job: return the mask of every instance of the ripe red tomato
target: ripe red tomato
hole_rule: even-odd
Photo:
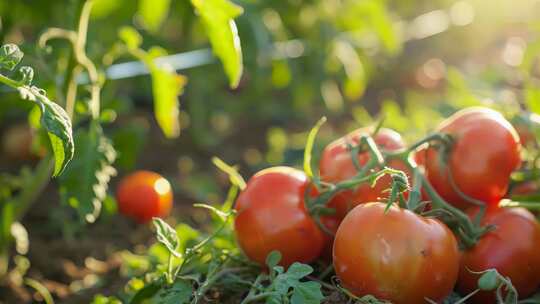
[[[173,196],[170,184],[167,180],[160,175],[156,173],[148,171],[136,171],[136,172],[123,178],[118,187],[116,196],[120,213],[134,219],[141,224],[147,222],[154,217],[163,217],[168,215],[171,210],[173,202]]]
[[[304,195],[310,182],[304,172],[288,167],[274,167],[257,172],[248,182],[247,186],[240,194],[236,202],[235,233],[240,246],[246,255],[252,260],[263,265],[268,254],[274,250],[280,251],[282,255],[281,265],[287,267],[295,262],[309,263],[319,257],[323,248],[324,240],[323,233],[308,213],[305,206]]]
[[[463,253],[457,287],[463,294],[468,293],[476,289],[479,275],[471,273],[467,270],[478,272],[494,268],[504,276],[508,276],[522,299],[534,293],[540,285],[540,225],[528,210],[520,208],[505,208],[491,207],[487,212],[481,223],[495,225],[496,229],[484,235],[474,247]],[[474,303],[495,303],[495,297],[493,292],[480,292],[470,300]],[[471,211],[469,216],[473,217],[477,211]]]
[[[328,231],[332,233],[332,235],[327,234],[329,233],[324,232],[324,246],[322,256],[325,260],[330,261],[332,260],[332,254],[334,238],[336,232],[340,224],[341,220],[335,216],[321,216],[321,222]]]
[[[516,132],[510,123],[498,112],[483,108],[470,108],[458,112],[446,120],[439,127],[437,131],[451,135],[454,141],[445,166],[442,168],[438,151],[431,146],[427,152],[425,165],[427,178],[440,195],[446,200],[459,208],[466,208],[472,206],[455,191],[449,176],[450,173],[457,188],[466,195],[489,204],[497,204],[506,193],[511,172],[520,166],[520,144]]]
[[[326,146],[322,154],[319,166],[321,179],[326,182],[336,183],[349,179],[358,173],[353,163],[347,143],[354,145],[358,144],[362,135],[368,135],[373,131],[369,128],[362,128],[354,131]],[[389,195],[384,191],[390,188],[391,184],[391,176],[383,176],[373,188],[367,183],[361,184],[354,190],[349,190],[341,192],[334,196],[328,204],[329,207],[336,209],[336,216],[340,219],[344,218],[347,213],[358,204],[386,199]],[[404,149],[405,145],[400,135],[396,132],[392,130],[383,128],[374,136],[374,140],[380,149],[392,152]],[[406,172],[410,177],[410,171],[404,163],[398,160],[391,160],[387,166]],[[363,152],[358,155],[358,160],[360,165],[365,165],[370,159],[369,153]]]
[[[385,203],[369,203],[357,206],[345,217],[338,229],[335,239],[333,253],[335,271],[345,287],[357,296],[372,295],[378,298],[390,301],[395,304],[407,304],[426,303],[425,297],[438,302],[450,294],[457,279],[460,255],[456,239],[450,230],[442,223],[435,219],[424,218],[408,210],[393,206],[385,213]]]

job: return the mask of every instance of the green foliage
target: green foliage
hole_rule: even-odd
[[[14,80],[0,74],[0,81],[16,89],[17,89],[22,99],[28,100],[35,103],[39,106],[41,113],[41,125],[46,130],[50,140],[51,146],[55,156],[55,166],[53,175],[56,176],[62,172],[73,157],[74,153],[74,146],[71,121],[64,109],[49,99],[43,90],[31,85],[34,73],[32,68],[24,66],[19,69],[21,80]],[[8,44],[0,47],[0,68],[11,72],[22,59],[24,55],[15,44]]]
[[[20,50],[18,46],[13,44],[5,44],[0,49],[0,68],[12,71],[19,62],[23,59],[24,53]]]
[[[193,292],[192,285],[186,281],[182,280],[179,280],[170,286],[166,286],[158,291],[149,301],[150,303],[161,304],[185,304],[189,303]]]
[[[230,86],[233,88],[238,86],[243,70],[243,64],[241,46],[237,28],[233,19],[237,17],[243,13],[243,9],[228,0],[191,0],[205,27],[206,33],[209,38],[214,52],[221,61],[228,77]]]
[[[142,38],[136,30],[130,27],[123,27],[119,32],[119,36],[123,41],[129,52],[143,62],[149,69],[152,80],[152,91],[154,99],[154,112],[156,119],[164,134],[169,138],[179,137],[180,133],[179,112],[179,105],[178,96],[183,93],[183,89],[187,82],[187,78],[178,74],[170,67],[166,65],[157,63],[155,59],[159,57],[167,55],[164,49],[157,47],[153,47],[147,52],[141,49]]]
[[[154,218],[153,223],[156,229],[157,240],[167,248],[171,254],[173,254],[178,257],[182,256],[177,252],[179,245],[179,240],[176,231],[160,218]]]
[[[160,28],[167,16],[169,12],[170,0],[139,0],[138,5],[138,12],[141,18],[146,29],[155,34]]]
[[[179,115],[179,107],[178,96],[183,94],[183,89],[187,82],[186,78],[169,68],[151,63],[152,60],[158,56],[166,55],[159,49],[150,49],[149,56],[145,61],[150,68],[152,80],[152,90],[154,98],[154,112],[158,123],[167,137],[171,138],[179,136],[180,132]]]
[[[116,153],[110,141],[103,133],[102,128],[97,121],[93,121],[88,130],[81,129],[76,132],[76,145],[78,148],[78,152],[73,160],[68,166],[65,172],[60,178],[60,192],[63,203],[73,207],[81,218],[91,223],[95,221],[99,215],[101,210],[102,204],[107,195],[108,185],[112,176],[116,175],[116,170],[112,165],[116,158]]]
[[[277,304],[290,302],[294,304],[298,303],[313,304],[319,304],[324,298],[321,289],[320,283],[312,281],[302,282],[301,280],[313,272],[313,268],[308,265],[297,263],[293,263],[285,273],[283,267],[275,266],[273,268],[275,278],[267,289],[267,290],[273,294],[267,298],[266,303],[271,304]]]

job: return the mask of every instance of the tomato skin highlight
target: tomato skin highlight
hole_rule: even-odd
[[[425,166],[427,178],[436,190],[445,200],[459,208],[465,209],[474,205],[465,200],[455,191],[450,178],[449,171],[457,188],[466,195],[494,206],[503,198],[507,191],[510,175],[512,171],[518,168],[521,162],[520,153],[521,146],[516,132],[510,123],[499,113],[493,110],[482,108],[469,108],[458,112],[447,119],[439,126],[438,131],[451,135],[454,140],[445,168],[442,168],[438,150],[432,147],[428,149],[425,161]]]
[[[124,215],[133,219],[140,223],[145,223],[149,221],[154,217],[164,217],[170,214],[173,203],[173,195],[170,184],[167,180],[160,175],[154,172],[141,170],[133,173],[123,178],[117,188],[116,198],[118,203],[119,212]]]
[[[345,218],[338,229],[334,243],[333,255],[335,272],[345,287],[358,296],[370,295],[399,304],[410,304],[425,303],[425,297],[438,302],[451,293],[457,279],[460,255],[456,239],[450,230],[442,223],[435,219],[424,218],[408,210],[402,209],[394,205],[384,214],[386,205],[382,203],[366,203],[355,207]]]
[[[518,292],[520,299],[526,298],[536,291],[540,284],[540,225],[536,220],[533,214],[522,208],[505,208],[491,207],[487,212],[482,221],[483,225],[490,224],[495,225],[496,229],[484,235],[474,247],[463,254],[461,262],[457,288],[462,294],[466,294],[476,289],[478,279],[481,275],[471,273],[467,270],[478,272],[493,268],[504,276],[508,276]],[[496,302],[494,293],[481,291],[470,300],[471,303],[487,304]],[[472,219],[476,213],[476,209],[468,212]]]
[[[358,144],[362,135],[368,135],[372,133],[372,128],[360,128],[342,137],[326,146],[322,154],[319,166],[321,179],[326,182],[337,183],[349,179],[357,174],[357,170],[353,163],[350,152],[347,147],[347,143],[354,145]],[[332,198],[327,206],[336,209],[336,218],[343,219],[348,212],[358,204],[383,200],[388,197],[388,193],[384,192],[391,186],[391,177],[387,175],[381,178],[373,188],[367,183],[359,185],[355,190],[347,190],[339,193]],[[399,133],[389,129],[381,128],[373,138],[378,147],[389,152],[394,152],[405,148],[405,145]],[[391,160],[388,164],[389,167],[404,171],[410,178],[411,174],[407,166],[401,160]],[[360,165],[364,165],[369,161],[370,157],[368,152],[363,152],[358,155],[358,160]]]
[[[287,267],[295,262],[309,263],[318,258],[322,252],[324,241],[323,233],[308,213],[304,200],[304,194],[310,183],[304,172],[290,167],[274,167],[260,171],[249,180],[246,187],[238,196],[235,207],[237,213],[234,224],[237,240],[244,253],[252,260],[264,266],[268,254],[274,250],[280,251],[282,255],[280,265]]]

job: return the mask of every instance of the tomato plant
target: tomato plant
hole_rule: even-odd
[[[281,265],[287,267],[294,262],[311,262],[318,258],[323,250],[324,236],[322,232],[308,213],[305,206],[304,198],[305,192],[309,191],[310,183],[305,174],[301,171],[287,167],[275,167],[260,171],[249,180],[245,189],[239,194],[235,208],[237,212],[235,220],[235,231],[240,246],[249,258],[263,265],[268,254],[275,250],[280,251],[282,255]]]
[[[425,218],[393,205],[385,213],[386,205],[381,203],[369,203],[360,205],[352,210],[345,218],[338,229],[335,239],[333,254],[335,271],[342,283],[357,296],[372,295],[396,304],[407,303],[422,303],[426,298],[439,302],[451,293],[457,278],[460,255],[455,237],[445,225],[438,220]]]
[[[141,223],[149,222],[154,217],[163,217],[168,216],[172,208],[173,202],[173,196],[170,183],[160,175],[156,173],[148,171],[137,171],[123,178],[118,186],[116,196],[119,211],[124,215],[132,218]]]
[[[461,208],[473,206],[469,198],[475,199],[491,205],[497,204],[507,191],[510,175],[520,164],[520,146],[519,139],[512,125],[499,113],[492,110],[480,108],[461,110],[446,120],[438,128],[438,132],[451,136],[450,143],[428,148],[426,156],[426,175],[439,194],[448,201]]]
[[[335,183],[349,179],[357,175],[358,169],[352,159],[350,148],[353,145],[358,145],[362,135],[369,135],[373,130],[369,128],[365,128],[356,130],[337,140],[325,147],[322,154],[319,166],[321,180],[327,182]],[[385,191],[389,188],[391,181],[389,176],[382,176],[373,187],[368,183],[363,183],[357,186],[355,189],[343,191],[335,195],[327,205],[336,210],[335,216],[341,219],[353,208],[357,205],[363,203],[383,200],[389,196]],[[382,151],[394,152],[403,149],[405,145],[400,135],[396,132],[390,129],[382,128],[373,136],[373,140]],[[386,165],[392,168],[405,171],[410,175],[409,170],[400,160],[392,160]],[[357,157],[359,166],[366,165],[370,157],[368,152],[359,152]]]
[[[530,212],[521,208],[505,208],[491,207],[481,221],[485,224],[493,225],[493,230],[482,237],[474,247],[464,252],[462,257],[457,287],[461,292],[466,293],[473,291],[476,287],[479,276],[477,273],[491,268],[495,269],[502,275],[509,278],[521,298],[525,298],[532,294],[540,285],[540,225]],[[495,301],[494,293],[482,291],[472,297],[474,303],[490,303]],[[478,211],[470,211],[471,218],[475,216]]]

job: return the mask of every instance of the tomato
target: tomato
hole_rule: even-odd
[[[322,256],[325,260],[332,261],[332,252],[335,233],[336,233],[341,221],[342,220],[334,216],[321,216],[321,222],[324,227],[333,235],[331,235],[326,232],[324,234],[325,241],[324,242],[324,247],[323,251]]]
[[[173,196],[170,184],[167,180],[160,175],[156,173],[148,171],[137,171],[122,179],[118,187],[116,196],[120,213],[134,219],[141,224],[149,221],[154,217],[163,217],[169,215],[173,202]]]
[[[456,239],[450,230],[442,223],[435,219],[424,218],[408,210],[393,205],[385,215],[385,203],[369,203],[357,206],[345,217],[338,229],[335,239],[333,253],[335,271],[344,286],[357,296],[372,295],[380,299],[388,300],[395,304],[409,304],[426,303],[425,297],[438,302],[451,293],[458,275],[460,254]]]
[[[362,128],[354,131],[326,146],[322,154],[319,166],[321,179],[326,182],[335,183],[349,179],[357,174],[357,170],[353,163],[350,152],[347,147],[347,143],[354,145],[358,144],[362,135],[368,135],[373,131],[369,128]],[[387,175],[378,180],[377,184],[373,187],[367,183],[359,185],[356,189],[340,192],[331,199],[327,206],[336,209],[336,216],[341,219],[354,207],[358,204],[386,199],[389,195],[385,191],[391,187],[391,177]],[[403,149],[405,145],[400,135],[396,132],[392,130],[383,128],[375,135],[373,139],[380,149],[390,152],[394,152]],[[410,177],[410,171],[404,163],[398,160],[391,160],[387,166],[406,172]],[[358,155],[358,160],[360,165],[364,165],[369,161],[370,157],[368,152],[363,152]]]
[[[440,164],[445,161],[440,159],[440,154],[433,146],[429,148],[426,155],[425,166],[427,178],[440,195],[448,202],[460,208],[466,208],[472,205],[462,198],[455,189],[450,178],[450,173],[457,188],[465,195],[492,205],[497,204],[507,191],[510,175],[520,164],[520,144],[516,132],[510,123],[499,113],[490,109],[478,108],[470,108],[458,112],[443,122],[438,128],[438,132],[449,134],[454,140],[444,167]]]
[[[3,151],[9,159],[14,160],[22,161],[37,158],[36,156],[43,156],[46,151],[33,151],[32,146],[33,141],[36,136],[33,131],[28,125],[24,124],[17,124],[12,126],[6,130],[1,139]]]
[[[487,212],[482,221],[484,225],[490,224],[495,225],[496,229],[484,235],[474,247],[463,254],[457,287],[464,295],[476,289],[479,275],[471,273],[468,269],[478,272],[494,268],[504,276],[508,276],[518,292],[520,298],[524,298],[534,293],[540,285],[540,225],[528,210],[520,208],[503,208],[491,207]],[[495,303],[494,292],[480,292],[470,302],[475,303]],[[472,211],[468,214],[473,217],[476,211]]]
[[[282,253],[281,265],[286,267],[295,262],[308,263],[318,258],[322,252],[324,241],[323,233],[308,213],[304,200],[305,191],[310,184],[308,179],[304,172],[288,167],[275,167],[259,171],[249,180],[245,189],[239,194],[235,207],[237,213],[234,224],[237,240],[244,253],[252,260],[263,265],[268,254],[276,249]]]
[[[427,145],[423,145],[415,151],[414,150],[413,159],[418,166],[421,167],[425,167],[427,150],[428,150],[428,145],[426,144]]]

